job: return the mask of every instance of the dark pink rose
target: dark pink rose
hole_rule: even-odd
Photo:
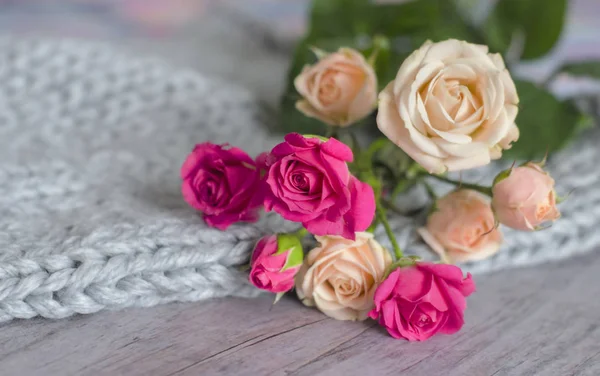
[[[183,180],[182,191],[183,197],[190,206],[202,212],[205,222],[210,226],[223,230],[233,223],[240,221],[255,222],[258,218],[258,210],[262,203],[262,197],[258,196],[260,184],[260,166],[241,149],[224,145],[217,145],[210,143],[197,144],[181,167],[181,176]]]
[[[437,333],[452,334],[458,332],[464,324],[463,314],[466,307],[466,297],[475,291],[475,285],[469,273],[464,279],[461,269],[453,265],[418,262],[414,266],[398,268],[391,273],[378,287],[374,296],[375,308],[368,314],[371,318],[375,319],[395,338],[402,338],[412,341],[424,341]]]
[[[302,263],[303,257],[303,250],[299,239],[293,235],[285,234],[272,235],[261,238],[257,244],[252,254],[249,281],[257,288],[275,293],[282,293],[291,290],[294,285],[294,278],[298,271]]]
[[[339,235],[351,239],[355,239],[355,232],[365,231],[373,220],[375,209],[374,193],[370,186],[360,181],[350,174],[347,163],[352,161],[353,157],[351,149],[341,142],[333,138],[324,142],[318,138],[305,137],[296,133],[285,135],[285,142],[274,147],[269,157],[269,168],[266,181],[268,187],[265,200],[265,207],[267,211],[273,210],[288,220],[302,223],[309,232],[316,235]]]

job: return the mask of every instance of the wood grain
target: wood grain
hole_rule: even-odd
[[[465,327],[458,335],[441,336],[424,343],[410,343],[392,339],[371,321],[358,323],[331,320],[291,298],[285,299],[272,308],[270,295],[255,300],[229,299],[193,304],[174,304],[147,309],[134,309],[83,316],[61,321],[35,320],[13,322],[0,328],[0,375],[317,375],[409,374],[414,375],[600,375],[600,251],[563,263],[502,272],[476,278],[479,291],[470,298]]]

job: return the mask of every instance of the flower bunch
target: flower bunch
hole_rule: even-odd
[[[515,86],[500,55],[488,53],[487,47],[449,39],[438,43],[427,42],[404,61],[395,78],[379,94],[373,56],[366,58],[358,51],[344,47],[333,53],[316,50],[318,62],[304,68],[294,82],[300,98],[295,105],[299,111],[326,124],[329,137],[289,133],[275,148],[253,159],[237,147],[207,143],[197,145],[181,167],[183,197],[191,206],[201,212],[207,225],[223,230],[237,222],[255,222],[261,210],[274,213],[301,226],[299,232],[268,235],[259,240],[251,254],[249,280],[257,288],[277,294],[276,300],[294,287],[301,301],[338,320],[376,319],[394,338],[421,341],[438,333],[453,334],[463,326],[466,298],[476,290],[470,274],[465,275],[455,263],[485,259],[498,252],[504,240],[499,224],[525,231],[539,230],[559,217],[554,181],[543,168],[543,163],[528,162],[500,173],[489,187],[449,179],[445,173],[483,166],[500,157],[520,137],[516,121],[519,99]],[[454,190],[439,199],[430,188],[433,205],[425,225],[417,231],[440,259],[439,263],[424,262],[417,257],[403,254],[388,220],[388,213],[398,211],[393,201],[408,187],[420,184],[428,187],[428,179],[436,179],[455,186]],[[368,117],[376,109],[376,124],[384,137],[376,138],[350,130],[350,126]],[[392,247],[389,251],[374,238],[373,229],[382,226]],[[316,241],[310,251],[303,253],[307,235],[313,235]]]

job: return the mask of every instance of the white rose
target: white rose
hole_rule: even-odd
[[[517,115],[519,100],[514,83],[499,54],[489,54],[487,46],[478,45],[452,39],[437,43],[427,42],[404,61],[395,79],[379,94],[378,127],[385,135],[431,173],[462,170],[486,165],[493,159],[500,159],[503,149],[508,149],[519,136],[519,131],[514,122]]]
[[[372,234],[364,232],[357,232],[355,241],[336,236],[316,236],[319,246],[308,253],[300,270],[296,276],[296,291],[301,301],[307,306],[315,306],[326,315],[339,320],[365,320],[369,311],[374,307],[373,296],[376,288],[383,280],[386,268],[391,264],[392,260],[389,252],[374,239]]]

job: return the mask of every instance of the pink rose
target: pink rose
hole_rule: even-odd
[[[469,273],[464,279],[461,269],[453,265],[422,262],[416,262],[414,266],[404,267],[394,270],[378,287],[374,296],[375,308],[368,314],[371,318],[375,319],[395,338],[402,338],[412,341],[424,341],[437,333],[450,334],[458,332],[463,325],[464,321],[463,313],[466,308],[466,297],[475,291],[475,285]]]
[[[274,147],[269,158],[269,168],[266,181],[268,187],[265,202],[265,209],[269,211],[273,210],[288,220],[302,223],[307,230],[315,235],[340,235],[349,239],[355,239],[355,232],[365,231],[373,220],[375,209],[374,193],[370,186],[360,181],[350,174],[347,163],[353,160],[352,151],[348,146],[333,138],[324,142],[317,138],[308,138],[296,133],[285,135],[285,142]]]
[[[452,192],[436,201],[436,210],[429,216],[426,226],[418,230],[424,241],[437,253],[444,259],[450,262],[460,262],[480,260],[487,258],[496,253],[500,248],[503,238],[501,232],[497,228],[490,204],[490,200],[487,196],[472,190],[463,189]]]
[[[245,152],[238,148],[209,143],[197,144],[181,167],[181,176],[183,180],[182,193],[185,200],[192,207],[202,212],[205,222],[210,226],[223,230],[233,223],[240,221],[255,222],[258,218],[258,210],[261,205],[261,198],[257,195],[260,184],[260,167]]]
[[[299,239],[293,235],[284,234],[266,236],[259,240],[252,254],[249,281],[257,288],[275,293],[283,293],[289,291],[294,285],[294,278],[302,263],[303,257],[303,250]]]
[[[502,172],[495,180],[492,191],[493,195],[492,204],[493,209],[499,222],[514,229],[525,231],[532,231],[538,229],[544,223],[556,220],[561,216],[556,206],[557,202],[556,192],[554,188],[555,182],[538,164],[531,163]]]

